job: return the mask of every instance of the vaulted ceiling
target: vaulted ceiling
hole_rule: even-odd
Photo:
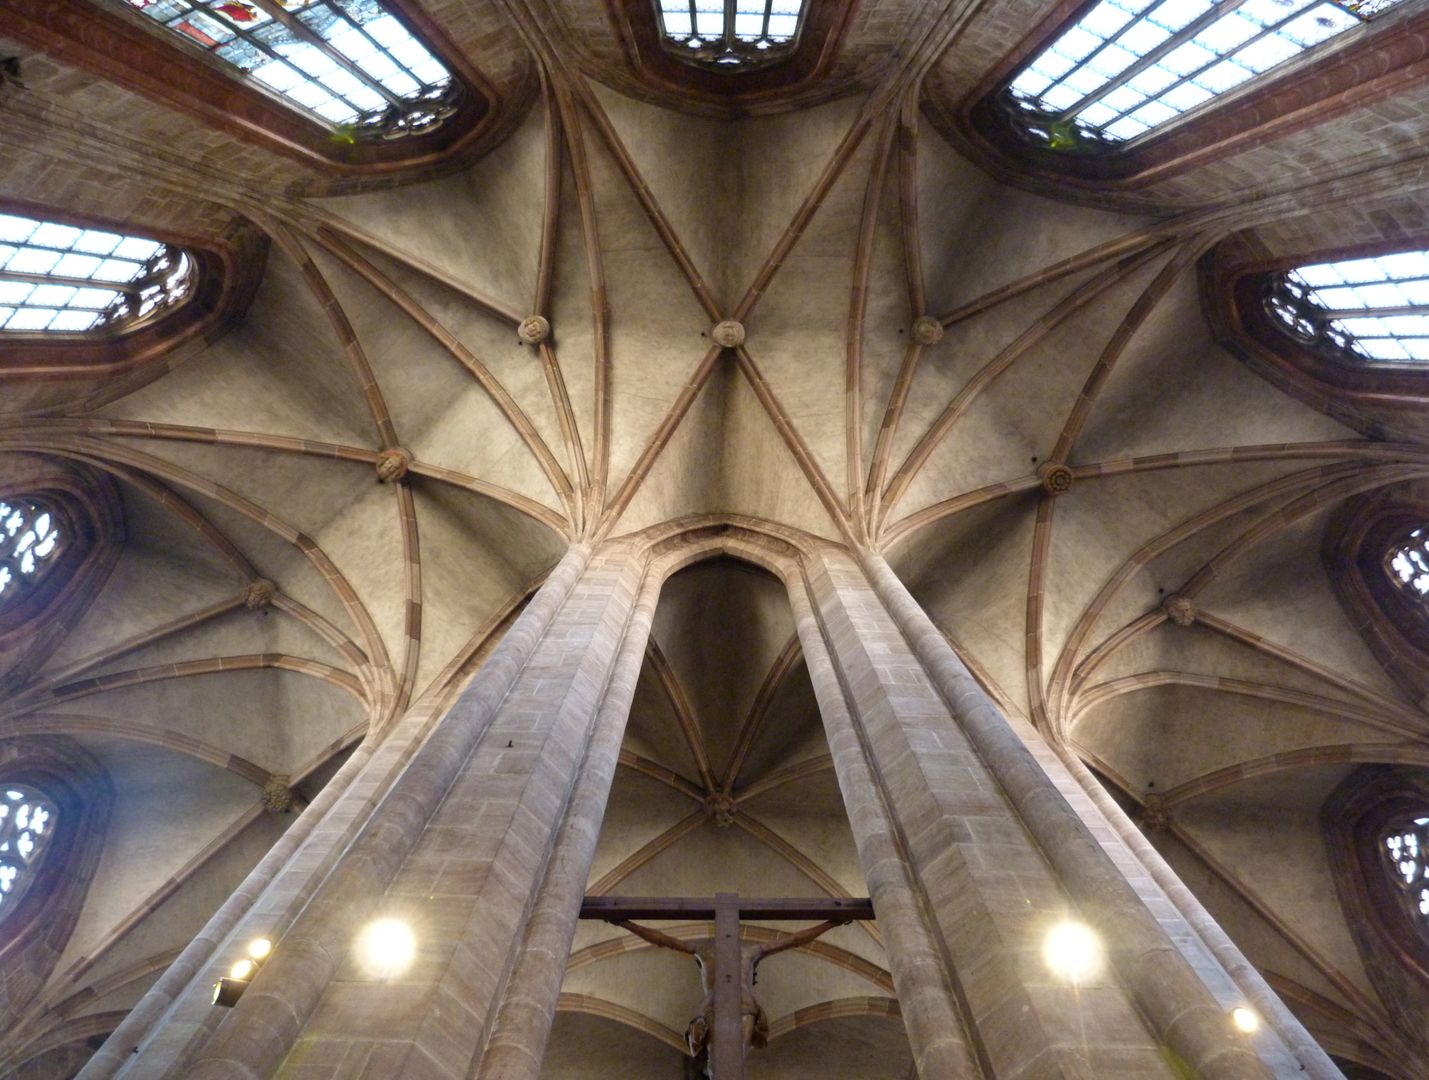
[[[1327,527],[1347,499],[1410,492],[1429,470],[1423,417],[1388,404],[1336,419],[1258,375],[1208,328],[1198,261],[1218,243],[1261,260],[1422,234],[1429,217],[1422,82],[1303,126],[1237,142],[1137,185],[1070,188],[993,161],[960,118],[968,97],[1056,0],[859,0],[819,71],[748,100],[668,85],[634,62],[612,0],[433,0],[421,6],[488,83],[494,111],[477,142],[443,164],[373,176],[279,152],[96,73],[81,52],[39,48],[29,4],[0,7],[0,56],[19,55],[23,82],[0,84],[0,198],[231,250],[267,249],[247,311],[224,330],[127,372],[49,377],[0,369],[0,488],[38,460],[116,491],[123,524],[114,562],[60,631],[6,640],[0,739],[54,740],[88,754],[114,787],[102,850],[52,974],[30,1001],[1,1000],[0,1075],[67,1076],[295,818],[265,812],[259,794],[275,778],[309,799],[360,739],[379,736],[409,707],[443,708],[570,542],[616,536],[683,518],[756,518],[817,537],[882,549],[1002,707],[1075,750],[1131,808],[1157,805],[1153,842],[1333,1054],[1410,1080],[1423,1037],[1383,999],[1341,909],[1320,824],[1323,802],[1358,763],[1429,764],[1429,720],[1346,615],[1321,552]],[[781,587],[752,568],[723,560],[685,570],[665,585],[590,886],[630,894],[865,892]],[[876,928],[841,927],[815,947],[769,961],[760,989],[777,1034],[756,1075],[906,1078],[910,1065]],[[578,936],[546,1071],[553,1077],[682,1076],[678,1038],[700,998],[692,964],[601,927]],[[748,330],[743,349],[719,350],[710,327],[732,315]],[[517,339],[517,323],[539,312],[553,329],[538,347]],[[1070,467],[1070,488],[1052,495],[1038,470],[1050,460]],[[401,448],[405,482],[379,483],[376,465]],[[946,327],[936,343],[914,337],[922,314]]]

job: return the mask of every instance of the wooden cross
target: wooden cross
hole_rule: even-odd
[[[870,899],[838,898],[791,899],[741,898],[735,893],[719,893],[711,898],[585,897],[580,912],[581,919],[597,919],[618,924],[637,919],[670,920],[714,920],[714,970],[709,974],[713,992],[714,1022],[708,1049],[712,1075],[717,1080],[745,1080],[745,1048],[741,1004],[741,959],[739,933],[740,920],[783,921],[821,921],[844,922],[876,918]]]

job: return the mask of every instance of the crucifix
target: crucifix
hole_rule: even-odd
[[[875,918],[871,900],[847,898],[788,899],[742,899],[734,893],[717,893],[713,899],[687,898],[585,897],[579,917],[610,922],[658,946],[694,955],[706,994],[701,1013],[692,1020],[686,1035],[692,1057],[707,1050],[712,1080],[745,1080],[745,1054],[751,1045],[763,1046],[767,1039],[767,1022],[752,990],[758,963],[769,955],[806,944],[839,924]],[[822,921],[817,925],[763,946],[740,945],[740,919],[768,921]],[[635,919],[714,919],[714,936],[687,942],[634,923]]]

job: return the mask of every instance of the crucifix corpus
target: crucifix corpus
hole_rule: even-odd
[[[833,928],[854,921],[875,918],[870,899],[834,898],[798,899],[742,899],[735,893],[718,893],[713,899],[685,898],[585,897],[580,914],[582,919],[600,919],[620,927],[657,946],[693,955],[698,966],[706,995],[701,1012],[691,1022],[685,1036],[692,1056],[708,1052],[708,1075],[715,1080],[745,1080],[745,1057],[751,1045],[762,1048],[767,1042],[768,1022],[753,992],[757,964],[770,955],[807,944]],[[740,944],[740,920],[793,921],[823,920],[818,924],[765,945]],[[636,919],[677,920],[714,919],[714,936],[685,941],[632,922]]]

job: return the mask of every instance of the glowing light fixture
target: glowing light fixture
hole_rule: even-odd
[[[1260,1019],[1254,1011],[1245,1006],[1239,1006],[1232,1010],[1231,1015],[1232,1022],[1237,1030],[1245,1034],[1253,1034],[1260,1028]]]
[[[213,990],[212,1003],[224,1007],[234,1007],[247,988],[251,979],[272,951],[272,940],[265,938],[257,938],[249,943],[246,950],[247,956],[236,961],[230,970],[229,975],[221,978],[215,984]]]
[[[1098,976],[1104,962],[1104,950],[1101,940],[1091,928],[1080,922],[1069,920],[1056,925],[1048,932],[1043,949],[1044,962],[1056,976],[1074,984],[1084,983]]]
[[[212,999],[212,1004],[227,1008],[234,1007],[249,983],[245,981],[225,977],[218,980],[214,985]]]
[[[400,919],[382,918],[368,924],[360,934],[357,943],[359,964],[372,979],[387,979],[400,975],[409,968],[416,955],[416,939],[409,925]]]

